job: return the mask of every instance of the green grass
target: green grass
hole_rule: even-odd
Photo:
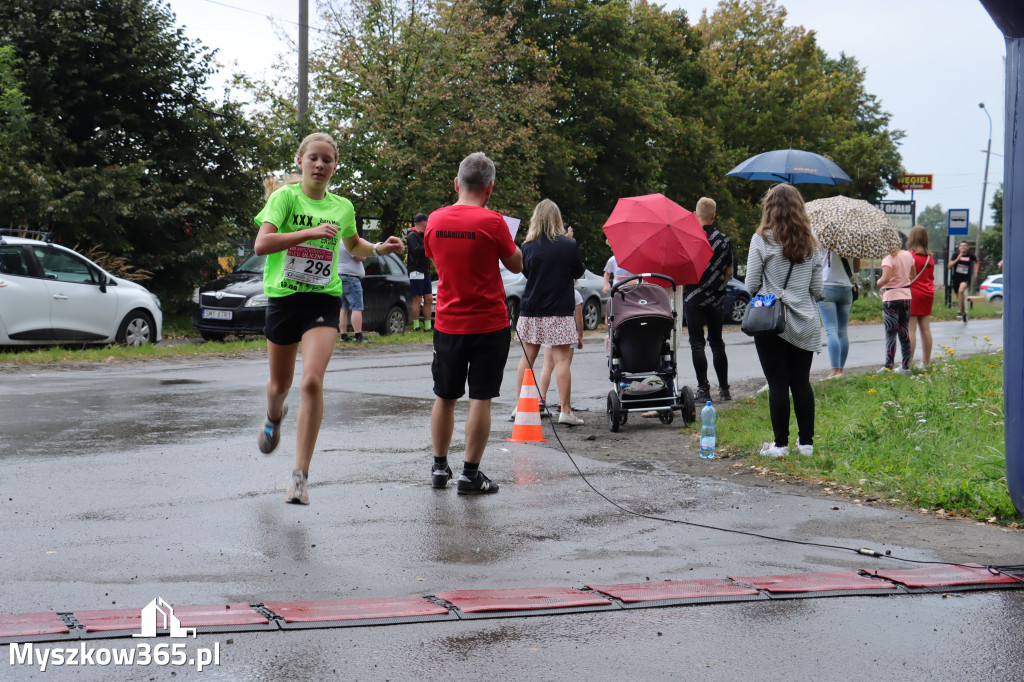
[[[850,314],[850,321],[858,323],[882,323],[882,303],[880,298],[862,295],[858,300],[853,303]],[[968,311],[970,319],[981,319],[998,318],[1002,316],[1002,303],[991,303],[987,301],[974,301]],[[944,303],[944,290],[939,286],[936,290],[931,319],[938,321],[948,321],[957,319],[956,314],[955,298],[953,307],[946,307]]]
[[[795,455],[797,427],[792,416],[790,444],[795,454],[783,459],[767,459],[758,454],[763,441],[772,440],[766,392],[720,412],[717,427],[719,446],[730,455],[767,470],[805,479],[860,498],[944,512],[997,523],[1018,521],[1006,484],[1002,372],[1002,352],[984,343],[983,353],[964,359],[956,359],[954,349],[946,348],[945,358],[933,363],[929,371],[907,376],[889,373],[861,375],[814,384],[816,407],[814,458]]]

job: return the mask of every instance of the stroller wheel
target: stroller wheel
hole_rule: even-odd
[[[663,424],[671,424],[674,419],[674,412],[671,410],[663,410],[658,413],[659,420]]]
[[[607,417],[609,430],[614,433],[619,431],[620,424],[625,420],[621,418],[625,416],[621,409],[621,403],[619,397],[615,391],[610,391],[607,398]]]
[[[695,404],[693,394],[688,386],[683,386],[680,391],[677,402],[680,406],[680,411],[684,424],[689,424],[694,422],[696,418]]]

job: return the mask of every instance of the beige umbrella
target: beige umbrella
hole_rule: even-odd
[[[885,213],[868,202],[843,196],[835,196],[808,202],[806,208],[812,229],[823,247],[842,257],[851,258],[882,258],[898,248],[902,242],[900,234]]]

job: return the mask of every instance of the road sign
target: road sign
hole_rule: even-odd
[[[933,174],[905,174],[894,179],[890,186],[901,191],[912,190],[932,190]]]
[[[896,228],[905,234],[915,225],[916,202],[912,200],[880,200],[882,201],[870,202],[885,213]]]
[[[948,215],[947,235],[967,235],[969,227],[969,209],[949,209]]]

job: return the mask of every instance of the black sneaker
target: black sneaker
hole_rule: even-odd
[[[707,401],[711,400],[709,388],[698,388],[694,396],[694,402],[698,405],[704,405]]]
[[[728,388],[720,388],[719,395],[719,400],[723,402],[730,401],[732,400],[731,394]]]
[[[463,473],[457,481],[457,490],[458,494],[490,494],[498,492],[499,485],[491,481],[481,472],[477,472],[476,476],[472,479]]]
[[[453,477],[453,473],[449,465],[445,465],[444,467],[434,464],[431,471],[431,478],[432,486],[439,489],[446,488],[447,484]]]

